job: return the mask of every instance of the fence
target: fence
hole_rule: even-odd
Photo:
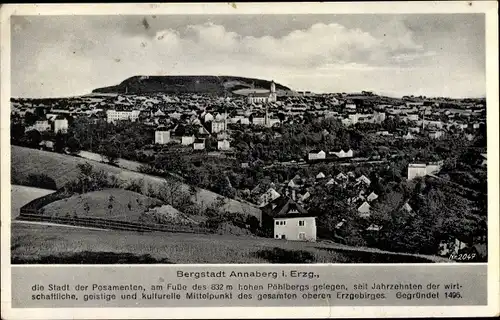
[[[33,209],[29,209],[25,210],[21,210],[21,212],[17,219],[23,221],[45,222],[68,225],[104,229],[145,232],[165,232],[188,233],[202,233],[206,234],[213,233],[211,229],[199,227],[190,227],[169,225],[153,224],[145,224],[130,222],[119,221],[93,217],[92,218],[86,217],[57,217],[38,214]]]

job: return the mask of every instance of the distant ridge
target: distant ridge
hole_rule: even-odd
[[[126,93],[131,94],[176,93],[224,94],[231,93],[236,90],[252,88],[269,90],[271,85],[271,81],[261,79],[230,76],[190,75],[186,76],[133,76],[114,86],[99,88],[92,91],[94,93]],[[291,91],[287,87],[275,82],[277,90]]]

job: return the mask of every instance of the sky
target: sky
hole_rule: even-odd
[[[11,22],[11,88],[13,97],[61,97],[88,94],[95,88],[115,85],[133,75],[225,75],[253,77],[272,80],[298,91],[308,90],[318,93],[372,91],[393,96],[414,95],[460,97],[481,97],[485,95],[485,20],[483,14],[446,14],[382,15],[378,14],[304,15],[203,15],[121,16],[12,16]]]

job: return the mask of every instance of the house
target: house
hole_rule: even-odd
[[[381,230],[383,228],[380,226],[375,224],[371,224],[367,229],[366,227],[366,231],[373,231],[377,232]]]
[[[218,133],[226,130],[226,122],[224,121],[212,121],[211,124],[211,132],[214,133]]]
[[[371,202],[375,200],[379,197],[376,193],[372,192],[371,192],[366,199],[369,202]]]
[[[155,132],[155,144],[168,144],[170,141],[170,131],[165,128],[164,126],[159,126]]]
[[[341,149],[341,150],[329,152],[330,155],[334,155],[338,157],[339,158],[348,158],[353,157],[353,151],[350,149],[346,151],[345,151]]]
[[[111,109],[106,111],[107,122],[111,123],[111,122],[128,120],[134,122],[139,118],[140,110],[121,110]]]
[[[444,134],[444,132],[442,131],[431,131],[431,133],[430,131],[428,135],[429,137],[429,138],[433,139],[437,139],[441,138]]]
[[[39,143],[41,144],[39,144],[42,149],[53,151],[54,149],[54,141],[44,140]]]
[[[427,174],[426,169],[426,164],[409,164],[408,167],[408,180],[411,180],[415,178],[416,177],[421,177],[426,175]]]
[[[221,140],[217,141],[217,149],[225,151],[230,150],[230,144],[229,140],[225,139],[223,140]]]
[[[182,136],[181,139],[181,144],[184,145],[190,145],[194,143],[195,139],[195,137],[193,136]]]
[[[362,183],[366,185],[367,186],[369,186],[371,183],[370,179],[369,179],[364,175],[362,175],[356,179],[357,183]]]
[[[315,160],[326,159],[326,153],[322,150],[313,150],[309,152],[308,156],[308,160]]]
[[[305,201],[310,198],[311,195],[309,191],[307,191],[300,199],[300,201],[304,202]]]
[[[332,178],[325,184],[328,185],[332,185],[336,183],[334,179]]]
[[[360,217],[364,217],[365,218],[370,216],[370,211],[371,207],[369,203],[365,201],[360,207],[359,206],[357,210],[358,212]]]
[[[205,148],[205,140],[203,139],[196,139],[193,143],[193,149],[196,150],[204,150]]]
[[[321,172],[316,175],[316,179],[324,179],[326,176]]]
[[[274,188],[269,188],[266,192],[259,197],[259,207],[263,207],[275,200],[281,196]]]
[[[341,172],[335,177],[337,181],[338,180],[344,180],[344,181],[348,179],[348,176]]]
[[[54,121],[54,132],[57,133],[59,132],[66,133],[68,129],[68,120],[63,118],[61,119],[56,118]]]
[[[408,140],[412,140],[416,138],[409,132],[401,138],[404,138],[402,139]]]
[[[273,218],[274,239],[283,239],[293,241],[310,241],[315,242],[317,230],[316,223],[316,217],[309,214],[304,208],[288,197],[281,197],[268,204],[270,211],[267,212]]]

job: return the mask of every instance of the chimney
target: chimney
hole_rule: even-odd
[[[296,201],[296,191],[294,188],[292,191],[292,200],[295,201]]]

